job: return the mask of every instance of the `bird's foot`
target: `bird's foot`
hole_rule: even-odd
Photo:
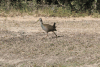
[[[56,35],[57,36],[53,38],[55,38],[59,37]]]
[[[58,36],[54,37],[51,38],[56,38],[56,40]]]
[[[42,40],[46,38],[44,37],[42,38],[40,39]]]

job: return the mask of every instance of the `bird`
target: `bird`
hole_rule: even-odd
[[[56,25],[55,21],[53,25],[45,24],[43,23],[42,18],[39,18],[39,20],[37,20],[37,22],[40,21],[42,29],[47,33],[47,34],[46,38],[48,36],[48,32],[53,32],[55,35],[57,39],[57,36],[55,32],[53,31],[57,31],[56,28],[55,24]]]

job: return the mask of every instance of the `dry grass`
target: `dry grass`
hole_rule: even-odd
[[[98,20],[83,20],[77,21],[77,19],[71,20],[70,21],[65,19],[66,20],[59,20],[64,18],[59,18],[58,21],[53,19],[47,18],[49,19],[43,19],[45,23],[53,24],[53,22],[57,21],[57,32],[58,38],[56,39],[54,35],[55,34],[49,33],[49,37],[48,37],[44,39],[41,38],[45,37],[46,33],[43,32],[41,28],[39,23],[33,24],[35,21],[37,19],[34,19],[34,21],[30,20],[29,21],[15,20],[13,22],[13,18],[12,20],[5,19],[7,20],[1,19],[0,22],[0,36],[0,58],[1,56],[0,63],[1,63],[0,66],[3,67],[43,67],[41,66],[46,67],[99,67],[100,65],[100,49],[99,51],[100,45],[100,31],[100,24]],[[52,21],[49,21],[50,20]]]
[[[38,5],[38,8],[35,6],[31,7],[26,7],[22,9],[16,9],[14,8],[7,10],[0,8],[1,12],[0,10],[0,16],[6,17],[10,17],[23,16],[27,15],[30,16],[30,15],[36,17],[42,16],[45,17],[81,17],[90,16],[98,18],[100,17],[99,11],[98,13],[96,12],[95,12],[90,15],[89,11],[84,12],[80,11],[76,12],[77,11],[71,11],[71,9],[66,8],[62,7],[52,6],[51,7],[49,6],[45,7],[47,6],[39,7]]]

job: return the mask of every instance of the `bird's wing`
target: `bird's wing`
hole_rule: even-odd
[[[50,30],[53,30],[53,26],[52,26],[48,24],[44,24],[45,27]]]

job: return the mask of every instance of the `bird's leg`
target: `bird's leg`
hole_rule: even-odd
[[[47,38],[48,34],[48,31],[46,36],[41,39],[43,39]]]
[[[53,32],[56,36],[57,39],[57,36],[55,32],[53,30]]]
[[[48,36],[48,31],[47,34],[46,39]]]

